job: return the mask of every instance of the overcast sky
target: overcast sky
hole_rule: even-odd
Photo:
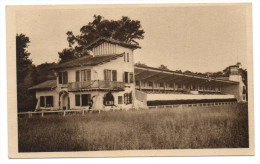
[[[71,9],[34,9],[17,11],[17,22],[16,20],[17,33],[24,33],[29,37],[31,42],[28,50],[31,54],[31,58],[36,65],[46,62],[58,62],[58,53],[63,49],[68,47],[66,32],[71,30],[75,34],[79,34],[79,29],[84,25],[93,20],[93,14],[101,15],[108,19],[118,20],[123,16],[128,16],[132,19],[140,20],[143,28],[145,32],[143,40],[139,41],[141,49],[134,52],[135,58],[135,62],[141,62],[154,67],[158,67],[161,63],[173,70],[188,70],[196,72],[206,72],[219,71],[230,65],[240,61],[245,69],[246,67],[246,57],[248,50],[247,35],[246,31],[248,27],[246,24],[246,6],[239,5],[233,6],[214,6],[172,7],[152,7],[102,8],[82,8],[78,9],[74,7]]]

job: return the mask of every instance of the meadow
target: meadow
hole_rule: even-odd
[[[134,150],[157,149],[190,149],[213,148],[246,148],[249,146],[248,135],[248,113],[247,104],[236,104],[232,105],[203,107],[189,107],[181,109],[154,109],[108,112],[94,113],[90,113],[83,116],[79,114],[73,114],[62,116],[53,115],[42,117],[33,116],[33,117],[18,118],[18,134],[19,152],[43,152],[66,151],[88,151],[111,150]]]

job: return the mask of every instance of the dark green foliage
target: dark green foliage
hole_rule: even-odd
[[[66,34],[67,34],[67,40],[69,44],[69,48],[64,49],[62,52],[59,52],[60,62],[63,62],[77,58],[82,56],[89,55],[88,51],[84,47],[89,44],[93,41],[100,37],[104,37],[111,38],[116,40],[133,44],[138,44],[137,40],[142,39],[144,38],[143,33],[144,35],[144,31],[141,27],[140,21],[136,20],[132,20],[128,17],[123,16],[120,20],[108,20],[103,17],[99,15],[94,15],[94,20],[86,25],[82,26],[80,30],[80,35],[75,36],[72,31],[68,31]]]
[[[64,116],[58,115],[54,115],[42,117],[38,116],[34,116],[30,118],[19,118],[18,134],[19,138],[19,152],[42,152],[65,151],[87,151],[110,150],[126,150],[149,149],[189,149],[212,148],[248,148],[249,144],[248,127],[248,115],[247,104],[239,104],[235,105],[220,106],[204,107],[194,107],[179,109],[167,109],[119,111],[117,112],[103,112],[99,114],[87,114],[83,116],[79,114],[73,114]]]

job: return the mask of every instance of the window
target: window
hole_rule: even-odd
[[[108,92],[104,97],[103,105],[104,104],[106,106],[113,106],[114,104],[114,97],[111,92]]]
[[[117,81],[117,71],[116,70],[112,70],[112,79],[113,81]]]
[[[153,86],[153,83],[152,82],[148,82],[148,86],[151,87]]]
[[[170,83],[170,88],[174,88],[174,84],[172,83]]]
[[[81,106],[88,106],[90,102],[91,98],[91,95],[89,94],[82,94],[81,97],[82,102],[81,100],[82,104]]]
[[[133,72],[124,72],[124,77],[123,78],[125,83],[134,83],[134,79]]]
[[[91,70],[89,69],[84,69],[86,70],[76,71],[76,80],[77,82],[82,81],[92,80],[91,79]]]
[[[68,72],[60,72],[58,73],[59,79],[59,84],[67,84],[68,82]]]
[[[128,72],[124,72],[124,82],[128,83],[129,81],[128,82],[128,77],[129,73]]]
[[[112,81],[113,78],[113,82],[114,80],[117,81],[117,71],[115,70],[111,70],[105,69],[104,72],[104,80],[107,81]],[[112,74],[113,72],[113,76]]]
[[[40,107],[45,107],[45,97],[44,96],[40,96]]]
[[[53,107],[53,96],[40,96],[40,107]]]
[[[127,62],[129,62],[129,53],[127,53]]]
[[[126,57],[124,52],[124,63],[126,61]]]
[[[122,96],[118,96],[118,104],[123,104],[123,97]]]
[[[76,95],[75,96],[75,106],[88,106],[91,100],[91,94],[80,94],[82,95],[78,94]]]
[[[124,96],[124,104],[128,105],[126,104],[132,104],[132,92],[130,93],[125,93]]]
[[[182,84],[177,84],[178,89],[179,88],[182,88]]]
[[[46,96],[46,107],[53,107],[53,96]]]
[[[140,85],[140,81],[136,81],[136,85]]]

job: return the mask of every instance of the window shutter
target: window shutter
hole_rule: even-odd
[[[63,84],[67,84],[68,82],[68,72],[63,72],[63,78],[62,82]]]
[[[75,95],[75,106],[80,106],[80,95]]]
[[[133,73],[131,73],[133,72],[129,73],[130,77],[130,83],[133,83]]]
[[[132,104],[132,93],[133,92],[129,93],[129,104]]]
[[[76,82],[79,82],[80,80],[80,72],[78,71],[76,71]]]
[[[117,70],[113,70],[112,73],[112,81],[117,81]]]
[[[104,73],[104,79],[106,82],[107,78],[107,70],[105,68]]]
[[[89,68],[87,71],[87,80],[91,80],[91,70]]]
[[[111,81],[112,73],[112,71],[111,70],[107,70],[107,73],[108,81]]]
[[[45,97],[44,96],[40,96],[40,107],[45,107]]]
[[[62,72],[59,72],[58,75],[59,84],[62,84]]]
[[[127,62],[129,62],[129,53],[127,53]]]

